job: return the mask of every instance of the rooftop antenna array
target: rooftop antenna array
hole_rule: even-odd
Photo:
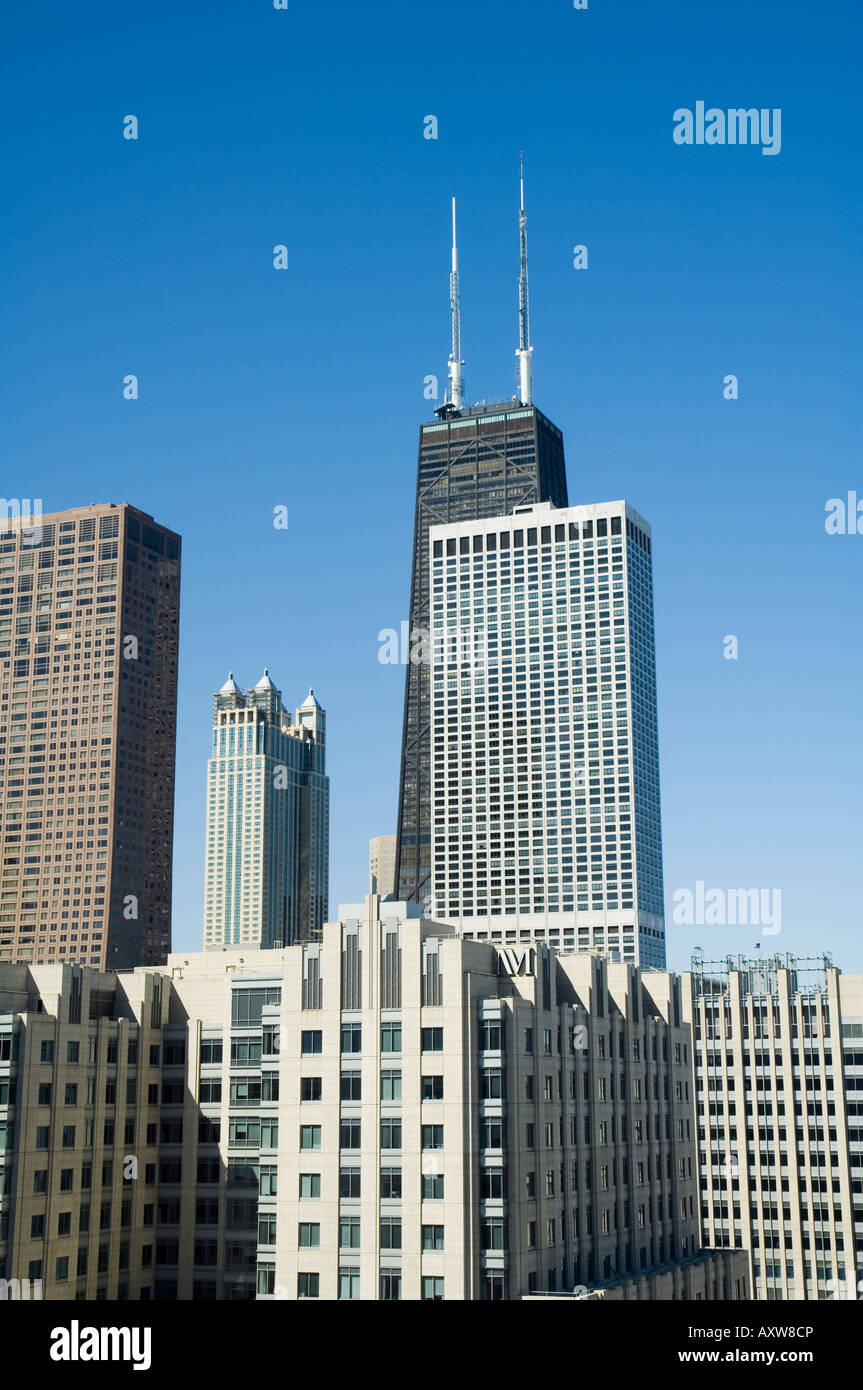
[[[448,368],[449,384],[449,403],[457,410],[461,409],[463,401],[462,361],[461,355],[459,282],[458,257],[456,233],[456,198],[452,197],[452,257],[450,283],[450,296],[452,339]]]
[[[520,244],[519,305],[519,347],[516,352],[519,368],[519,399],[523,405],[530,405],[532,401],[532,357],[533,349],[530,344],[529,305],[527,255],[526,216],[524,197],[524,151],[520,157],[520,201],[519,222]]]

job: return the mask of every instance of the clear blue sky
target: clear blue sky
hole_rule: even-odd
[[[670,964],[685,968],[694,943],[711,956],[751,949],[831,950],[845,970],[861,970],[861,535],[826,536],[825,500],[863,487],[861,462],[861,185],[858,3],[731,0],[722,5],[595,0],[581,13],[567,1],[420,4],[295,0],[281,13],[267,0],[156,0],[141,4],[47,2],[6,11],[2,103],[3,179],[2,492],[42,498],[46,511],[98,500],[132,501],[184,535],[174,937],[179,949],[200,946],[205,782],[211,695],[230,668],[247,685],[268,665],[292,708],[313,684],[330,717],[332,909],[367,890],[367,837],[395,830],[404,670],[379,664],[377,632],[406,618],[418,424],[430,415],[422,378],[447,368],[449,196],[458,195],[467,395],[492,400],[512,395],[516,322],[518,150],[527,149],[535,400],[564,431],[571,502],[627,497],[653,524],[666,887],[780,887],[784,929],[771,939],[747,928],[670,928]],[[675,145],[671,113],[696,104],[782,108],[782,150]],[[123,401],[125,374],[140,377],[140,400]],[[739,376],[740,400],[722,400],[725,374]],[[589,246],[589,270],[572,269],[574,244]],[[138,142],[122,139],[125,114],[140,119]],[[289,246],[289,270],[273,270],[272,248]],[[739,637],[739,660],[723,660],[724,635]],[[288,532],[272,528],[275,505],[289,507]],[[422,138],[425,115],[439,117],[438,141]]]

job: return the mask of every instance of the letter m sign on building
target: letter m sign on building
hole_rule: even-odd
[[[504,973],[511,976],[522,975],[534,975],[536,971],[536,953],[534,947],[528,947],[520,952],[513,948],[498,948],[499,962],[499,973]]]

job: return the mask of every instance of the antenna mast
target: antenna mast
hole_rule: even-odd
[[[519,396],[522,404],[529,405],[532,401],[532,357],[533,349],[530,344],[529,307],[527,259],[526,214],[524,200],[524,151],[520,157],[520,204],[519,221],[520,243],[519,308],[519,347],[516,353],[519,366]]]
[[[460,314],[458,256],[456,238],[456,199],[452,197],[452,263],[450,281],[450,294],[452,333],[452,343],[448,366],[450,403],[457,409],[461,410],[463,399],[462,366],[460,335]]]

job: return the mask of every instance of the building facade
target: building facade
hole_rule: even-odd
[[[68,967],[0,969],[0,1277],[42,1279],[45,1298],[497,1300],[542,1293],[637,1290],[625,1296],[699,1296],[703,1284],[667,1275],[699,1264],[700,1247],[690,1033],[683,1018],[680,979],[586,952],[560,955],[541,943],[515,949],[461,938],[445,925],[422,920],[419,908],[370,896],[325,927],[322,940],[274,950],[232,949],[171,957],[166,967],[109,977]],[[708,1253],[707,1296],[736,1296],[726,1290]]]
[[[329,780],[325,772],[326,714],[311,691],[292,719],[283,706],[282,697],[266,670],[254,689],[243,692],[230,675],[213,700],[213,753],[208,765],[204,947],[235,945],[269,947],[318,938],[327,915],[329,864]]]
[[[431,623],[429,576],[429,526],[501,515],[527,503],[549,500],[562,507],[567,501],[563,440],[560,430],[534,406],[510,402],[461,408],[442,407],[437,421],[420,427],[410,604],[410,634],[428,633]],[[407,664],[397,836],[396,890],[398,898],[427,904],[431,890],[431,776],[429,667],[425,661]]]
[[[112,970],[165,961],[170,943],[181,537],[126,503],[100,504],[0,525],[0,793],[4,846],[0,900],[0,961],[44,963],[73,960]]]
[[[158,1273],[166,1249],[159,1244],[160,1223],[180,1207],[180,1148],[172,1143],[183,1116],[184,1036],[167,1028],[171,983],[159,971],[145,969],[120,975],[74,965],[6,965],[0,965],[0,1278],[16,1282],[22,1296],[52,1299],[151,1299],[157,1295]]]
[[[741,1248],[749,1253],[753,1297],[770,1300],[855,1299],[863,1296],[863,975],[842,976],[828,957],[803,959],[791,956],[706,962],[698,955],[683,982],[684,1014],[693,1031],[703,1238],[710,1246]]]
[[[477,938],[501,941],[542,940],[562,948],[595,948],[645,967],[664,967],[665,950],[650,527],[628,503],[620,501],[559,509],[547,504],[519,507],[510,515],[430,527],[429,570],[431,602],[432,884],[433,916]]]
[[[385,898],[394,894],[395,886],[396,835],[372,837],[369,843],[369,863],[370,889]]]

